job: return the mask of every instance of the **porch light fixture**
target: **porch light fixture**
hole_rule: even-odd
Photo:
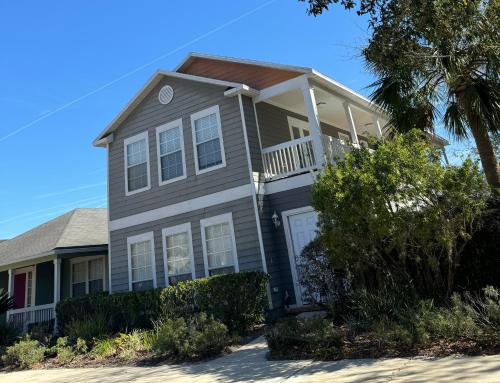
[[[272,221],[275,227],[276,228],[280,227],[281,223],[279,216],[275,210],[272,216]]]

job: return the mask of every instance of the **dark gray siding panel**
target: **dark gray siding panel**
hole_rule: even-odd
[[[260,252],[253,202],[251,196],[239,200],[187,213],[124,229],[111,232],[111,244],[112,291],[116,292],[128,290],[128,270],[127,237],[153,231],[154,235],[156,275],[158,286],[165,286],[162,242],[161,233],[162,229],[190,222],[191,225],[196,277],[205,277],[200,227],[200,220],[206,218],[231,212],[233,216],[238,262],[240,271],[263,270]]]
[[[259,124],[262,145],[264,148],[282,143],[291,140],[287,117],[292,117],[308,122],[307,117],[275,106],[264,102],[256,104],[257,116]],[[340,132],[350,135],[349,131],[321,122],[322,133],[339,139],[338,134]],[[358,134],[360,138],[362,137]]]
[[[110,219],[112,220],[219,191],[248,183],[249,177],[238,97],[227,98],[223,94],[226,88],[182,79],[168,78],[159,83],[115,132],[114,139],[109,148],[109,197]],[[215,105],[219,105],[226,161],[226,167],[199,175],[195,175],[195,168],[190,115]],[[157,165],[156,126],[182,118],[187,174],[188,178],[159,187]],[[124,150],[123,143],[124,139],[135,135],[148,130],[150,161],[151,189],[125,197]],[[160,104],[157,100],[159,89],[166,84],[172,85],[175,93],[172,103],[166,105]]]
[[[278,307],[282,306],[285,290],[292,296],[292,303],[295,302],[294,290],[289,258],[284,229],[285,222],[283,222],[281,213],[285,211],[311,205],[311,190],[310,186],[300,188],[263,196],[261,196],[259,203],[259,209],[263,241],[264,245],[268,270],[271,277],[271,286],[273,306]],[[281,221],[281,225],[276,229],[272,222],[272,216],[275,210],[280,217]],[[279,288],[277,292],[273,292],[275,288]]]
[[[47,262],[36,264],[36,276],[35,305],[43,305],[55,302],[54,301],[54,265],[52,261]]]

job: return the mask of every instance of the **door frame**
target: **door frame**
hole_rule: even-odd
[[[314,208],[309,205],[302,207],[298,208],[284,211],[281,213],[285,235],[292,277],[296,301],[296,305],[291,305],[291,307],[303,306],[302,298],[302,294],[300,290],[299,282],[298,277],[296,266],[295,256],[293,248],[292,236],[290,226],[289,218],[294,215],[304,214],[305,213],[315,212]]]
[[[25,287],[24,309],[28,308],[27,304],[28,290],[28,272],[32,271],[32,286],[31,303],[31,307],[36,307],[36,266],[29,266],[21,268],[17,269],[14,269],[14,276],[20,274],[26,274]],[[12,290],[15,295],[14,288],[14,278],[12,278]]]

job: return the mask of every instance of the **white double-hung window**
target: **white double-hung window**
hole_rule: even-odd
[[[225,166],[225,156],[220,117],[219,106],[217,105],[191,115],[191,121],[193,141],[195,156],[196,174],[200,174],[208,171],[217,169]]]
[[[147,131],[124,140],[125,181],[126,195],[130,195],[150,188],[149,152],[148,132]]]
[[[186,223],[178,226],[167,228],[162,230],[164,257],[164,265],[167,284],[172,284],[182,280],[193,279],[195,278],[194,262],[192,242],[191,231],[191,223]]]
[[[94,257],[76,258],[71,260],[71,296],[76,297],[88,294],[92,294],[104,291],[105,283],[105,273],[104,256],[92,256]]]
[[[166,184],[186,177],[186,171],[184,151],[183,129],[182,124],[182,119],[178,119],[178,120],[168,123],[156,128],[157,150],[157,156],[159,180],[160,185]]]
[[[154,237],[153,232],[146,233],[127,238],[128,258],[129,280],[129,290],[132,291],[143,290],[151,288],[156,288],[156,273],[154,247]]]
[[[230,213],[204,219],[200,221],[204,259],[206,276],[230,272],[238,272],[239,268],[238,264],[232,214]]]

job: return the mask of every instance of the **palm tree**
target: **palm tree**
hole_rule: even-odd
[[[391,115],[391,125],[401,132],[416,128],[432,130],[439,119],[452,135],[459,139],[473,136],[487,181],[494,190],[500,190],[500,168],[489,135],[500,133],[500,0],[300,0],[308,3],[308,13],[317,16],[337,3],[348,9],[357,8],[357,14],[367,16],[371,35],[368,46],[362,51],[366,62],[378,79],[374,84],[373,100],[388,110]]]
[[[420,1],[398,0],[390,10],[382,14],[380,23],[374,27],[374,33],[364,54],[368,66],[379,79],[371,85],[375,88],[372,97],[374,101],[387,109],[391,116],[391,125],[401,132],[416,127],[427,130],[432,130],[436,121],[441,120],[445,128],[457,139],[473,136],[488,184],[495,190],[500,191],[500,166],[489,135],[500,132],[500,0],[453,2],[443,0],[439,1]]]
[[[14,298],[9,296],[7,292],[6,291],[5,293],[3,289],[0,289],[0,315],[4,314],[5,313],[9,310],[14,308]]]

